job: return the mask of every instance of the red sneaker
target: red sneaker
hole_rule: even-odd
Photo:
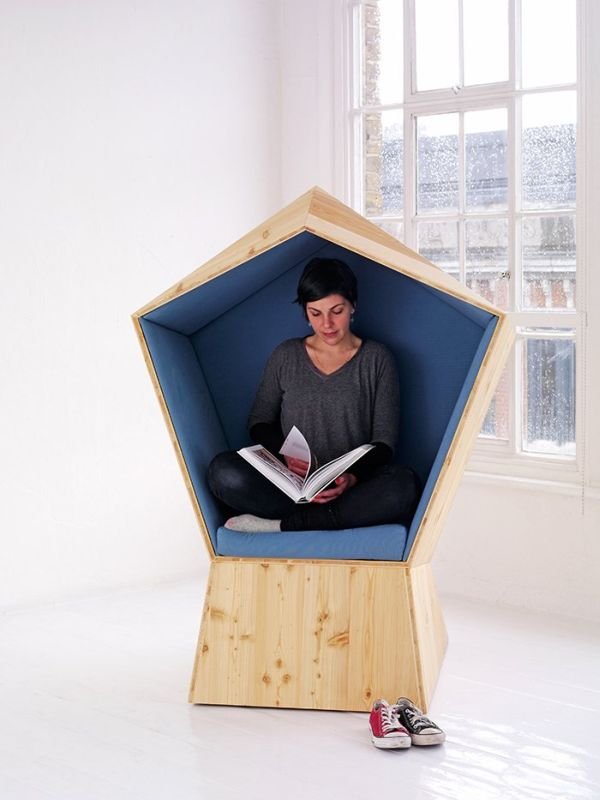
[[[371,740],[374,746],[381,749],[394,749],[407,748],[411,746],[411,737],[408,731],[400,722],[396,714],[395,708],[389,705],[385,699],[379,699],[374,704],[371,711],[369,721],[371,732]]]

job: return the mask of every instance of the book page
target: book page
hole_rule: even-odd
[[[308,443],[303,435],[297,427],[293,426],[281,447],[279,451],[282,455],[308,462],[307,476],[309,474],[312,460],[311,453]]]
[[[317,470],[305,483],[305,497],[310,500],[331,482],[348,469],[365,454],[374,447],[370,444],[364,444],[345,454],[333,460]]]

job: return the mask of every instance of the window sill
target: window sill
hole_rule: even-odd
[[[582,475],[579,461],[576,457],[568,456],[520,453],[511,452],[507,443],[479,438],[466,468],[471,473],[483,474],[528,480],[581,486],[582,480]]]
[[[465,478],[467,482],[480,485],[531,492],[542,492],[557,495],[579,498],[584,494],[586,499],[600,499],[600,488],[592,487],[583,487],[580,481],[569,481],[535,477],[526,477],[488,471],[484,472],[468,469],[465,473]]]

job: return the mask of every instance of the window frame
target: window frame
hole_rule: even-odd
[[[510,309],[517,308],[516,293],[521,290],[522,269],[519,234],[522,220],[527,218],[576,214],[576,309],[552,311],[510,311],[509,315],[518,333],[517,341],[506,367],[509,377],[509,418],[508,441],[479,436],[469,466],[469,471],[573,484],[583,481],[585,427],[584,408],[585,361],[584,264],[582,225],[583,216],[582,201],[584,195],[582,93],[581,56],[582,2],[576,0],[578,53],[576,83],[522,88],[516,82],[520,35],[518,24],[521,0],[509,0],[509,53],[508,80],[502,83],[416,92],[415,25],[415,0],[405,0],[403,29],[405,61],[411,68],[404,70],[404,102],[373,106],[362,104],[362,42],[361,11],[369,0],[346,0],[346,62],[347,134],[345,195],[350,205],[364,214],[364,187],[361,157],[363,136],[362,120],[365,113],[398,110],[404,113],[404,206],[402,215],[368,216],[375,223],[403,221],[403,241],[413,249],[417,249],[417,225],[419,221],[458,221],[502,217],[507,219],[509,232],[508,251],[509,272],[513,273],[508,285]],[[416,212],[416,117],[424,113],[459,113],[460,136],[463,132],[464,113],[500,107],[507,108],[507,158],[509,187],[506,211],[467,213],[462,207],[458,214],[418,216]],[[519,185],[514,186],[520,143],[519,139],[521,106],[524,96],[575,90],[577,101],[577,131],[576,154],[577,189],[575,207],[549,209],[517,209]],[[522,328],[557,327],[572,331],[575,344],[575,440],[575,456],[526,452],[521,449],[521,428],[523,416],[522,359],[524,344],[528,336],[520,333]],[[459,60],[461,77],[463,73],[463,43],[461,34],[459,42]],[[465,167],[459,147],[460,171]],[[463,235],[464,225],[459,225],[459,236]]]

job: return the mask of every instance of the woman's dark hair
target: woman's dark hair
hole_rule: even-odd
[[[349,301],[352,306],[356,306],[358,293],[356,277],[348,265],[339,259],[317,257],[311,260],[305,267],[298,284],[295,302],[301,305],[306,316],[306,304],[333,294],[341,295]]]

